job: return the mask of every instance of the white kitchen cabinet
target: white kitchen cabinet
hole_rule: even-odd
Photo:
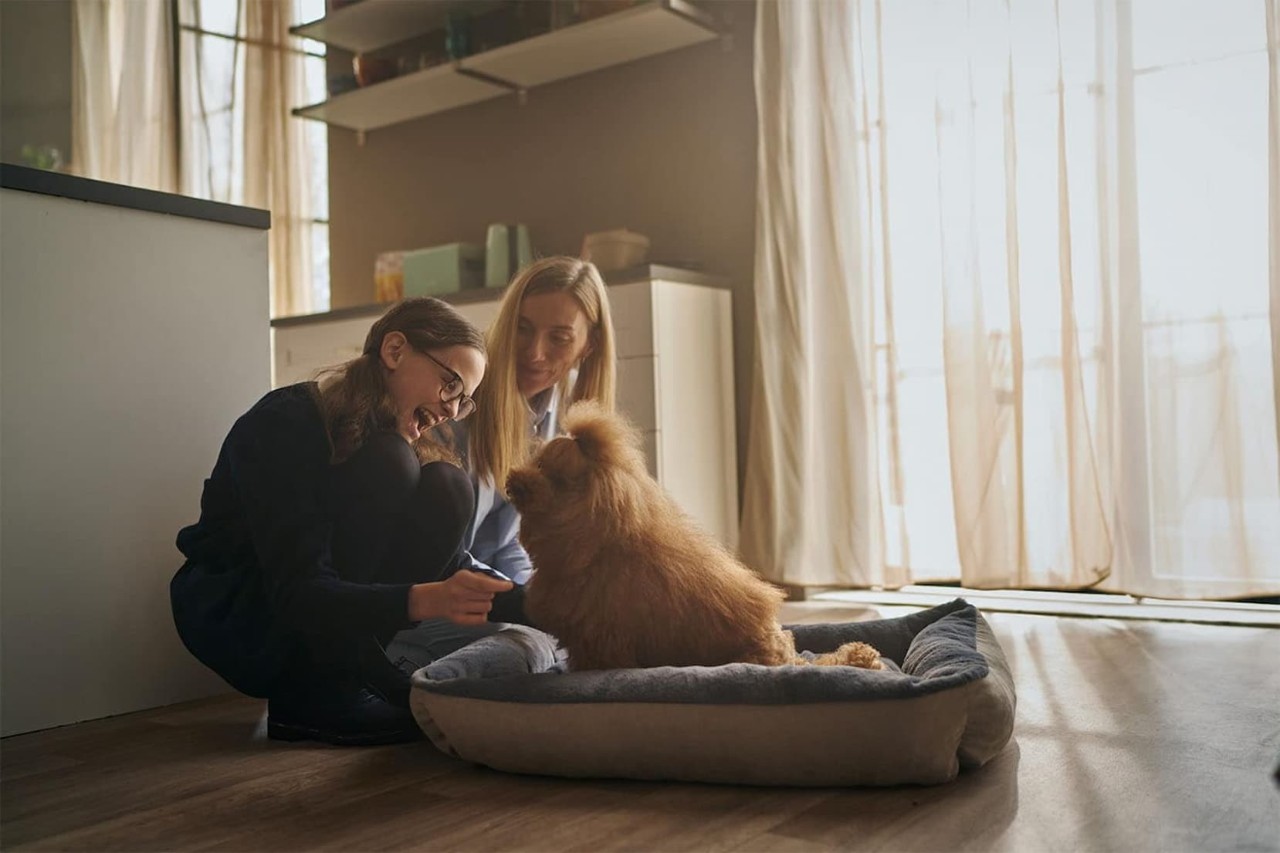
[[[650,471],[687,513],[730,548],[736,548],[738,515],[731,291],[678,278],[700,278],[662,267],[647,267],[648,277],[608,286],[617,339],[619,409],[641,429]],[[371,323],[386,309],[383,305],[273,321],[274,381],[277,386],[313,378],[320,369],[358,356]],[[480,328],[485,329],[496,315],[500,290],[481,294],[473,291],[457,295],[455,307]]]
[[[618,407],[643,430],[651,473],[690,515],[732,549],[737,547],[737,489],[731,293],[726,290],[657,279],[610,287],[610,298],[618,339]]]
[[[175,631],[167,584],[184,559],[173,544],[178,530],[199,518],[202,485],[233,422],[269,389],[268,213],[0,163],[0,336],[2,342],[0,441],[3,600],[0,604],[0,736],[10,735],[147,709],[227,692],[231,687],[191,657]]]

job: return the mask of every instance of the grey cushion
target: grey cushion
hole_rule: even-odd
[[[1015,698],[1007,663],[986,621],[974,607],[960,599],[898,619],[791,627],[799,649],[820,653],[857,639],[875,645],[891,664],[884,672],[844,667],[730,665],[579,672],[565,672],[550,636],[517,625],[463,648],[415,673],[412,705],[416,718],[436,746],[458,757],[507,771],[581,777],[614,777],[780,785],[853,785],[945,782],[963,767],[980,766],[1000,751],[1011,737]]]

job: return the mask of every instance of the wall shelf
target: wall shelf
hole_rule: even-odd
[[[466,57],[449,65],[438,66],[334,96],[325,102],[292,110],[293,114],[361,132],[385,127],[502,95],[718,38],[721,33],[709,15],[681,0],[658,0]],[[418,5],[400,0],[366,0],[340,10],[329,18],[367,5],[373,10]],[[427,1],[439,17],[448,4]]]
[[[444,27],[449,10],[461,7],[457,0],[359,0],[319,19],[289,28],[292,34],[355,53],[369,52]],[[468,12],[475,14],[487,11],[499,3],[474,0],[465,6]]]
[[[719,34],[711,20],[700,11],[683,3],[656,3],[636,7],[500,47],[462,60],[461,67],[507,81],[521,88],[527,88],[715,39]]]
[[[421,116],[440,112],[507,94],[513,88],[460,73],[453,64],[435,67],[341,94],[321,103],[293,110],[293,115],[319,120],[329,124],[358,131],[366,131],[388,126]]]

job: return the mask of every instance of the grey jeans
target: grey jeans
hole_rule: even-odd
[[[480,625],[460,625],[445,619],[424,620],[414,627],[398,632],[386,647],[387,657],[399,668],[409,674],[479,639],[490,636],[507,627],[506,623],[491,622]]]

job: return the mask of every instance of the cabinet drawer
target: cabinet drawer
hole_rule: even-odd
[[[684,429],[677,432],[659,430],[645,434],[645,453],[650,454],[651,467],[656,464],[658,481],[676,503],[701,527],[731,549],[737,545],[737,514],[736,457],[725,453],[726,448],[701,439],[696,429]]]
[[[274,373],[273,386],[278,387],[312,379],[318,370],[337,365],[359,356],[370,328],[380,317],[381,313],[371,313],[366,316],[331,321],[272,327]],[[466,303],[453,307],[483,333],[498,313],[499,300],[496,295],[492,300]]]
[[[621,359],[653,355],[655,351],[653,316],[652,284],[648,281],[608,287],[610,308],[615,330],[617,357]]]
[[[619,359],[617,363],[617,406],[641,431],[648,431],[657,428],[659,415],[656,388],[658,359],[652,356],[646,357]]]
[[[324,323],[276,327],[272,329],[274,375],[273,386],[278,387],[312,379],[318,370],[340,364],[360,355],[370,327],[378,316],[371,316]]]
[[[500,303],[500,299],[496,296],[491,300],[454,305],[458,312],[476,327],[481,333],[486,333],[491,323],[497,316]]]

